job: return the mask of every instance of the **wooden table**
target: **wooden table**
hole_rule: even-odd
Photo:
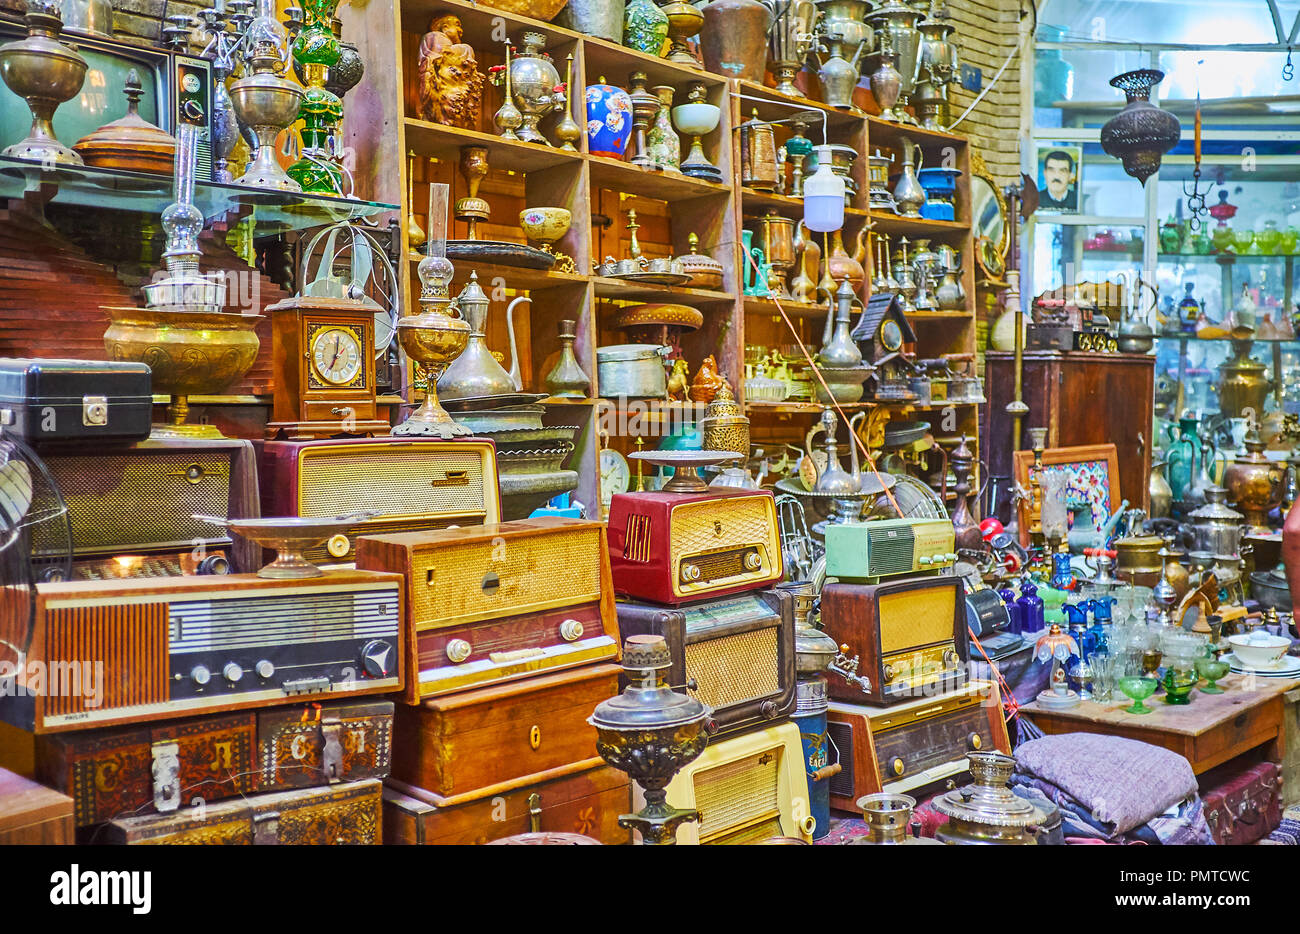
[[[1123,712],[1132,702],[1117,691],[1121,699],[1104,705],[1087,700],[1068,710],[1048,710],[1035,701],[1020,708],[1047,735],[1082,732],[1121,736],[1169,749],[1186,757],[1197,776],[1244,753],[1261,747],[1265,758],[1279,763],[1285,760],[1284,693],[1300,685],[1300,680],[1256,678],[1248,681],[1244,676],[1230,675],[1217,682],[1224,694],[1205,694],[1195,689],[1187,706],[1165,704],[1162,693],[1147,699],[1144,704],[1154,709],[1150,714],[1136,715]]]

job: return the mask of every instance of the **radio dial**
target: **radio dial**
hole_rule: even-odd
[[[465,640],[456,638],[449,641],[446,646],[445,651],[447,658],[454,664],[458,664],[467,660],[472,652],[472,647],[470,643]]]
[[[326,549],[329,555],[337,559],[341,559],[347,556],[351,546],[347,535],[342,533],[338,533],[329,538],[326,544]]]
[[[562,638],[568,642],[573,642],[581,638],[584,633],[584,626],[579,620],[573,619],[565,619],[560,626],[560,633]]]
[[[394,650],[385,640],[372,640],[363,646],[361,654],[363,669],[368,676],[374,678],[386,677],[392,672]]]
[[[901,757],[896,757],[892,760],[891,767],[893,773],[897,776],[902,776],[905,771],[905,763]]]
[[[882,673],[885,681],[887,682],[891,681],[895,678],[896,672],[892,665],[887,664],[883,666]]]
[[[746,554],[744,558],[744,565],[747,571],[756,571],[760,569],[762,565],[762,559],[758,552],[752,551]]]
[[[223,675],[227,681],[234,683],[238,682],[242,677],[244,673],[242,667],[232,661],[227,663],[223,669]]]
[[[698,566],[691,564],[684,564],[681,568],[681,576],[682,582],[687,584],[696,582],[700,580],[702,576],[702,572]]]
[[[197,573],[201,575],[224,575],[230,573],[230,563],[224,555],[211,555],[202,560],[197,568]]]
[[[205,686],[209,683],[211,676],[209,669],[202,665],[197,665],[191,671],[190,676],[193,682],[200,687]]]
[[[942,658],[945,666],[951,666],[956,664],[958,657],[954,650],[949,649],[944,651]]]
[[[763,702],[760,706],[760,711],[765,718],[770,720],[776,718],[778,714],[778,710],[777,705],[770,699]]]
[[[275,666],[268,660],[264,659],[258,661],[255,666],[255,671],[259,678],[268,679],[272,677],[275,672]]]
[[[976,732],[972,732],[968,737],[968,745],[970,749],[978,751],[982,746],[982,740],[980,735]]]

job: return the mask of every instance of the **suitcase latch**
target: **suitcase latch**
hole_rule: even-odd
[[[279,845],[278,823],[280,815],[277,810],[253,815],[253,845]]]
[[[342,780],[343,766],[343,751],[340,739],[342,726],[338,719],[323,720],[320,727],[323,739],[322,760],[322,767],[326,780],[330,783],[336,783]]]
[[[528,796],[529,818],[529,828],[531,833],[542,833],[541,823],[542,811],[540,794],[534,792]]]
[[[178,809],[180,801],[180,788],[179,779],[180,767],[178,742],[159,742],[151,746],[152,758],[153,802],[157,812],[170,812]]]
[[[108,425],[108,401],[106,396],[96,395],[83,396],[82,418],[84,427],[102,427]]]

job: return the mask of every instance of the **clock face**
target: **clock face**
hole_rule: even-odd
[[[362,371],[364,365],[362,344],[354,330],[340,327],[324,327],[315,331],[310,342],[310,357],[315,374],[323,381],[334,386],[345,386],[354,382]]]
[[[896,352],[902,347],[903,339],[901,329],[897,322],[891,319],[887,319],[882,324],[879,332],[882,345],[888,352]]]
[[[599,465],[600,477],[600,491],[602,506],[608,508],[614,494],[626,492],[629,488],[630,480],[630,469],[627,460],[617,451],[607,448],[600,451]]]

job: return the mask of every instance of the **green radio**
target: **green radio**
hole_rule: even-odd
[[[883,578],[905,575],[922,576],[942,573],[956,563],[954,528],[947,519],[898,518],[826,525],[825,533],[826,574],[828,578],[867,583],[876,582]]]

